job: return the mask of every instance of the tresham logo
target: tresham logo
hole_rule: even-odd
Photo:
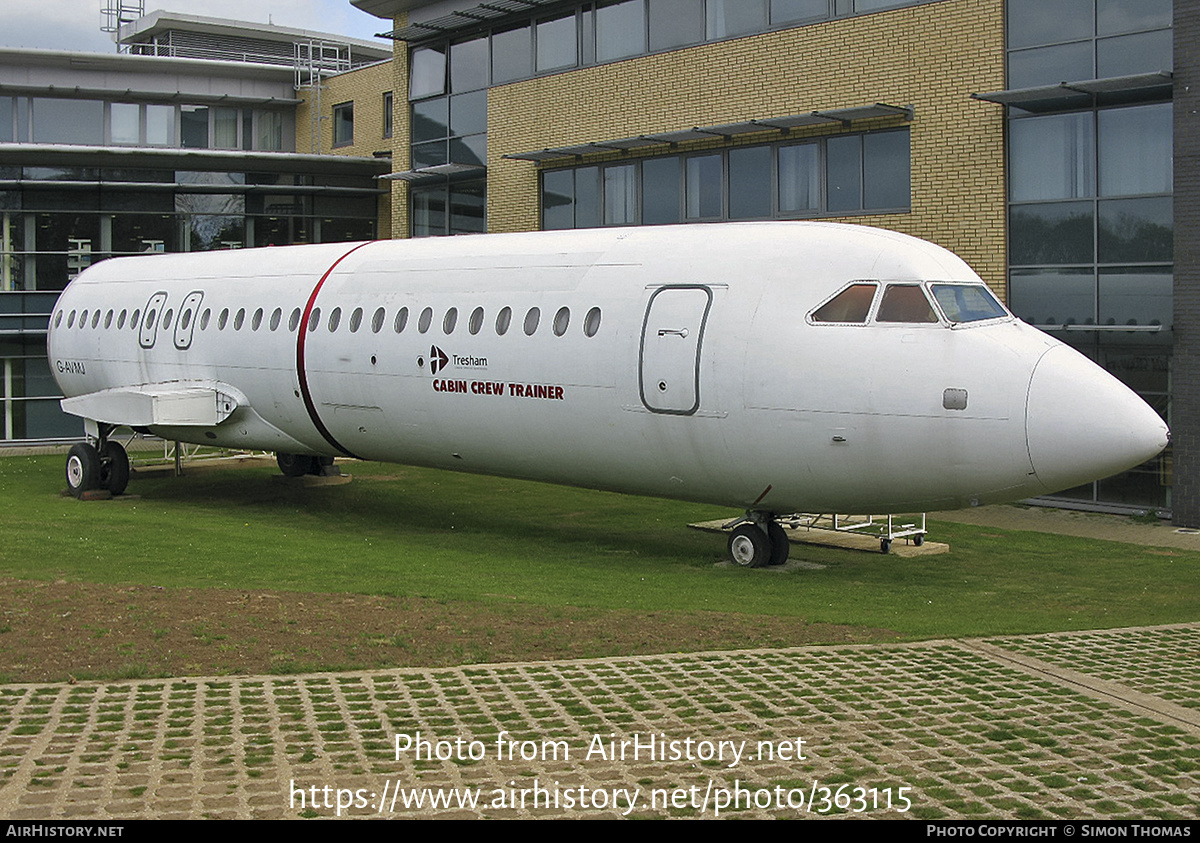
[[[435,375],[442,370],[448,365],[449,359],[446,353],[436,346],[431,346],[430,355],[431,373]]]

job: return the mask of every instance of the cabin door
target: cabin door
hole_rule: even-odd
[[[685,415],[695,414],[700,404],[700,355],[704,328],[712,300],[712,290],[701,286],[674,286],[660,288],[652,293],[647,309],[642,333],[639,380],[642,403],[652,412]]]

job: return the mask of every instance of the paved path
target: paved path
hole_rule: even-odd
[[[931,817],[1198,818],[1200,809],[1200,623],[1178,626],[887,646],[826,647],[342,674],[7,686],[0,690],[0,818],[278,818],[336,816],[390,815],[427,817],[710,816],[788,817],[810,814]]]

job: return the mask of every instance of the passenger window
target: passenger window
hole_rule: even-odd
[[[135,310],[130,318],[130,326],[136,331],[138,328],[140,312],[140,309],[135,309]]]
[[[273,312],[270,320],[269,327],[272,332],[276,331],[280,326],[282,318],[282,309],[277,307]]]
[[[118,316],[117,326],[118,330],[123,328],[126,320],[127,315],[127,311],[124,309],[122,309]]]
[[[67,327],[69,328],[73,327],[76,314],[73,309],[68,316]]]
[[[452,333],[456,326],[458,313],[457,308],[451,307],[444,316],[442,328],[444,333],[448,335]]]
[[[80,318],[79,325],[81,329],[85,328],[88,316],[89,311],[85,309],[80,313]]]
[[[331,332],[335,332],[340,325],[341,311],[340,307],[336,307],[331,311],[328,323],[328,330]]]
[[[419,332],[423,334],[427,332],[431,324],[433,313],[432,307],[426,307],[422,312],[419,318],[418,325]]]
[[[905,285],[893,284],[886,287],[876,318],[876,322],[895,323],[936,323],[938,319],[930,303],[921,287],[917,285]]]
[[[385,320],[385,309],[381,307],[375,311],[372,320],[372,333],[379,333]]]
[[[506,306],[497,314],[496,325],[496,334],[502,336],[506,334],[511,323],[512,313],[511,308]]]
[[[289,318],[288,330],[291,332],[295,332],[299,324],[301,316],[301,312],[300,308],[294,308]]]
[[[218,322],[217,324],[218,330],[222,331],[225,329],[228,322],[229,312],[229,308],[223,308],[218,318]]]
[[[189,308],[182,313],[180,330],[186,331],[191,323],[192,314],[192,310]]]
[[[202,313],[199,322],[200,328],[202,331],[207,329],[211,316],[211,308],[206,308]],[[120,319],[124,320],[124,312],[122,312]]]
[[[60,327],[62,322],[63,316],[63,312],[58,310],[55,320],[54,324],[55,328]]]
[[[470,334],[475,335],[481,330],[485,314],[483,307],[476,307],[472,313],[469,322],[469,330]]]
[[[98,308],[93,315],[91,327],[94,329],[98,326],[100,319],[101,313]]]
[[[525,318],[523,327],[524,331],[527,336],[532,336],[536,331],[540,321],[540,309],[536,307],[532,307],[527,313]]]
[[[104,326],[106,330],[110,329],[111,327],[114,315],[114,311],[110,308],[105,315]]]
[[[153,329],[156,322],[157,311],[152,308],[146,312],[146,326],[148,330]],[[85,310],[82,316],[81,314],[81,323],[86,317],[86,312]]]
[[[233,327],[235,331],[240,331],[244,323],[245,317],[245,308],[239,308],[234,318]]]
[[[307,327],[308,332],[314,332],[319,324],[320,320],[320,307],[315,307],[311,312]]]
[[[865,324],[876,289],[876,285],[872,283],[856,283],[848,287],[814,312],[811,318],[813,322],[852,324]]]
[[[402,307],[398,312],[394,321],[394,331],[398,334],[402,333],[405,329],[408,317],[408,307]]]
[[[568,329],[570,318],[569,308],[564,306],[557,311],[553,323],[553,331],[556,336],[563,336]]]
[[[349,329],[352,333],[356,333],[360,328],[363,315],[363,308],[357,307],[352,313],[349,323]]]
[[[253,331],[257,331],[260,328],[264,314],[264,310],[260,306],[255,312],[252,318],[252,322],[251,326]]]
[[[601,321],[601,311],[599,307],[592,307],[586,315],[584,322],[584,332],[587,337],[594,337],[598,332]]]
[[[162,326],[163,330],[169,330],[173,316],[173,309],[168,309],[163,313]]]

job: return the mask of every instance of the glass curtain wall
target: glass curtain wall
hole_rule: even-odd
[[[1169,420],[1172,343],[1173,199],[1173,137],[1171,101],[1139,101],[1136,89],[1113,101],[1068,111],[1009,109],[1009,306],[1016,314],[1087,354],[1134,389]],[[1171,0],[1066,0],[1059,4],[1009,0],[1009,89],[1157,72],[1171,67]],[[1061,493],[1059,497],[1087,503],[1157,508],[1170,507],[1169,454],[1124,474]]]

